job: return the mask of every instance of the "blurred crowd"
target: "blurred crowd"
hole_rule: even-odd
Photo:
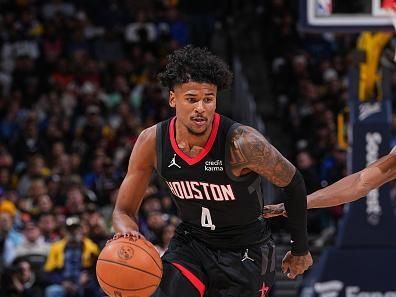
[[[263,1],[262,33],[271,80],[272,93],[276,96],[276,102],[283,127],[284,138],[290,140],[290,158],[299,169],[304,177],[308,193],[311,193],[338,180],[346,175],[346,149],[337,138],[337,118],[339,114],[345,114],[348,96],[348,73],[353,64],[353,58],[358,35],[325,33],[303,33],[298,30],[297,20],[298,16],[298,1],[280,0]],[[314,233],[333,231],[337,220],[342,214],[342,207],[335,207],[328,209],[309,211],[309,232]]]
[[[166,55],[175,49],[190,43],[207,46],[211,37],[217,12],[211,1],[190,1],[166,0],[137,1],[123,0],[47,0],[2,0],[0,4],[0,284],[0,297],[33,296],[59,297],[66,296],[102,296],[95,277],[95,261],[99,252],[111,235],[111,215],[118,188],[127,169],[130,152],[141,130],[172,115],[167,103],[167,91],[159,85],[156,76],[166,61]],[[141,232],[156,245],[161,254],[165,250],[178,222],[173,204],[157,178],[153,176],[142,205],[139,222]]]

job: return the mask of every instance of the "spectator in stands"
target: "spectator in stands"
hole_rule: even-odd
[[[22,257],[16,259],[3,275],[1,278],[0,293],[0,297],[43,297],[43,292],[44,284],[37,272],[33,272],[30,262],[26,259]]]
[[[47,212],[49,213],[41,213],[38,218],[38,222],[37,224],[40,229],[40,232],[44,238],[44,241],[48,243],[52,243],[60,239],[60,235],[58,231],[58,228],[54,213]]]
[[[102,206],[109,203],[110,199],[109,195],[112,190],[116,188],[121,178],[119,172],[114,169],[112,162],[110,158],[106,156],[98,156],[93,160],[92,165],[92,171],[88,172],[84,177],[84,182],[85,186],[94,191],[98,199],[96,203],[100,206]]]
[[[40,229],[35,221],[29,221],[25,223],[23,231],[23,238],[21,244],[16,248],[15,253],[15,257],[19,257],[33,255],[38,255],[42,256],[46,258],[48,254],[49,250],[49,243],[45,242],[44,238],[41,233]]]
[[[110,203],[100,208],[99,211],[101,214],[103,218],[103,220],[107,228],[107,230],[111,230],[112,226],[112,214],[117,197],[118,192],[118,188],[114,189],[113,189],[109,195],[110,197]]]
[[[26,196],[30,186],[32,180],[44,177],[48,174],[48,169],[45,164],[44,158],[40,155],[32,155],[28,160],[26,172],[21,177],[18,183],[18,185],[17,189],[20,195],[22,196]]]
[[[19,196],[16,202],[17,204],[18,209],[24,214],[32,214],[35,212],[35,208],[37,203],[36,199],[41,195],[45,195],[47,191],[46,186],[43,179],[40,177],[36,177],[31,179],[29,183],[29,187],[27,191],[25,196]]]
[[[164,214],[160,211],[151,211],[147,214],[146,223],[147,221],[148,232],[146,231],[145,237],[152,242],[157,243],[161,241],[161,237],[162,229],[164,228],[167,223],[167,219],[169,219],[169,216]]]
[[[37,215],[38,214],[43,213],[47,213],[52,211],[54,204],[50,196],[46,194],[42,195],[40,195],[37,199],[37,203],[35,209],[33,209],[33,214]]]
[[[45,179],[39,176],[38,177],[32,178],[26,194],[26,197],[30,198],[34,204],[36,204],[39,197],[43,195],[46,195],[48,190],[45,182]]]
[[[148,223],[148,219],[150,212],[153,216],[156,214],[161,214],[162,210],[161,202],[158,196],[156,196],[157,190],[153,185],[146,190],[146,195],[147,197],[143,200],[141,209],[140,210],[141,215],[139,217],[139,229],[144,236],[150,241],[154,241],[159,239],[158,234],[151,229]],[[154,220],[155,222],[155,217]]]
[[[79,215],[83,213],[85,211],[86,207],[85,202],[85,198],[83,190],[78,184],[73,184],[75,185],[70,185],[67,189],[65,202],[65,206],[64,213],[68,215]]]
[[[11,180],[12,176],[11,173],[11,169],[8,167],[4,166],[0,168],[0,196],[2,194],[1,192],[9,190],[12,186],[12,182]]]
[[[22,242],[23,238],[21,234],[14,229],[14,224],[13,222],[15,213],[15,208],[9,206],[9,207],[2,205],[3,209],[6,208],[6,210],[0,210],[0,267],[0,271],[6,266],[10,264],[14,260],[15,256],[15,252],[17,248]]]
[[[45,291],[45,297],[59,297],[74,296],[78,297],[91,296],[99,296],[100,291],[98,286],[95,282],[93,271],[97,257],[99,253],[99,247],[88,238],[83,236],[83,231],[79,217],[68,217],[66,220],[66,234],[63,239],[52,244],[50,250],[44,269],[46,273],[46,278],[50,284]]]
[[[4,101],[4,105],[2,109],[2,116],[0,120],[0,140],[4,141],[5,143],[14,139],[19,128],[17,121],[18,117],[21,113],[19,101],[17,100],[12,100],[8,102],[6,100],[2,99]],[[6,147],[2,147],[1,154],[4,163],[4,156],[10,156],[10,155]]]
[[[61,194],[63,183],[64,182],[68,180],[68,178],[71,179],[70,177],[64,177],[57,174],[53,174],[53,175],[47,177],[46,184],[47,184],[48,194],[51,199],[52,202],[56,205],[62,204],[63,198],[62,196],[61,198]]]
[[[88,229],[88,236],[101,248],[103,248],[110,236],[105,220],[101,213],[99,212],[94,204],[88,205],[88,210],[85,214],[86,222]]]
[[[30,156],[37,154],[42,154],[45,149],[44,144],[39,136],[38,125],[38,120],[36,112],[29,112],[24,120],[23,120],[21,133],[17,134],[17,138],[14,145],[13,150],[14,158],[15,158],[23,162]],[[30,166],[36,167],[44,164],[38,164],[35,162],[39,162],[38,157],[32,160],[34,163]],[[43,172],[38,172],[41,174]]]
[[[161,256],[162,256],[167,249],[169,245],[170,241],[173,236],[175,232],[175,225],[169,223],[163,227],[161,231],[160,238],[160,239],[156,245],[155,246]]]
[[[310,153],[309,151],[302,151],[297,154],[296,162],[296,166],[300,171],[303,176],[306,185],[307,193],[311,193],[321,188],[320,182],[319,173],[318,167],[313,157]]]

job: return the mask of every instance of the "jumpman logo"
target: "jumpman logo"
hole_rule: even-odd
[[[176,159],[176,154],[174,154],[174,156],[171,161],[171,162],[168,166],[168,168],[172,166],[177,166],[175,167],[181,168],[181,166],[179,166],[176,162],[175,157]]]
[[[245,253],[241,261],[244,262],[246,260],[252,260],[250,261],[254,262],[254,259],[250,258],[248,255],[248,249],[246,249]]]
[[[269,291],[269,287],[265,285],[267,284],[263,283],[261,289],[258,291],[261,293],[260,297],[265,297],[268,291]]]

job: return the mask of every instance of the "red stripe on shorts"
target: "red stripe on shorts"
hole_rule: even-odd
[[[173,262],[172,265],[173,265],[186,277],[199,292],[200,296],[203,297],[206,287],[204,283],[196,276],[190,271],[186,268],[180,264],[176,263]]]

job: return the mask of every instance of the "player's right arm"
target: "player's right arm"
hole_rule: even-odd
[[[156,135],[156,125],[143,131],[139,136],[135,144],[129,160],[128,171],[119,189],[119,190],[112,219],[114,229],[117,235],[129,235],[133,237],[140,237],[138,232],[137,215],[139,209],[145,192],[150,180],[152,172],[155,167],[156,161],[156,153],[155,149]]]

